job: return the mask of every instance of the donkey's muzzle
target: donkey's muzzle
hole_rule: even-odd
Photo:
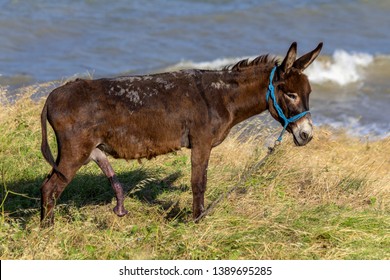
[[[298,146],[303,146],[310,142],[313,137],[313,129],[312,122],[310,117],[306,117],[296,122],[296,125],[292,128],[292,132],[294,140],[294,143]]]

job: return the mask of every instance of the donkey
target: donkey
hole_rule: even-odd
[[[233,126],[268,109],[273,118],[280,122],[288,132],[292,133],[296,145],[303,146],[311,140],[313,135],[313,127],[309,107],[309,96],[311,89],[307,76],[302,73],[318,56],[322,48],[322,42],[313,50],[296,60],[297,44],[293,42],[280,66],[277,60],[266,55],[260,56],[251,61],[247,59],[218,71],[204,70],[189,70],[140,76],[128,76],[90,80],[77,79],[53,90],[47,98],[41,114],[42,137],[41,150],[44,157],[53,168],[41,187],[41,224],[45,226],[54,224],[54,206],[59,197],[81,166],[92,160],[98,165],[109,180],[116,197],[115,214],[121,217],[129,213],[124,207],[124,193],[123,188],[107,158],[107,155],[128,160],[145,158],[150,159],[156,156],[178,150],[184,147],[191,149],[191,183],[193,198],[193,219],[199,217],[204,210],[204,195],[206,188],[207,170],[211,149],[221,143],[227,136]],[[56,136],[58,151],[56,161],[51,152],[47,138],[47,121],[49,122]],[[273,96],[267,98],[271,90]]]

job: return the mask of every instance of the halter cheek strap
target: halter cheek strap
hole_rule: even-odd
[[[307,114],[310,111],[305,111],[292,117],[288,118],[285,116],[281,108],[278,104],[276,100],[275,93],[275,89],[272,82],[273,82],[274,75],[277,67],[276,65],[272,70],[270,75],[270,79],[266,96],[266,100],[268,104],[269,100],[269,97],[271,97],[273,104],[274,107],[277,112],[279,117],[284,120],[284,124],[283,129],[279,136],[277,140],[277,142],[281,142],[282,140],[283,135],[288,125],[298,120]]]

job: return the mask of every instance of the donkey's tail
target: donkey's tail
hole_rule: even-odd
[[[45,159],[52,167],[54,171],[61,179],[62,180],[66,181],[66,177],[58,170],[58,167],[55,161],[49,146],[47,136],[47,114],[48,112],[47,107],[47,103],[45,103],[44,107],[41,114],[41,126],[42,134],[41,151]]]

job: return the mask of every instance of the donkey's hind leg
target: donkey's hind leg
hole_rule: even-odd
[[[62,193],[66,187],[74,177],[77,171],[83,164],[86,158],[80,157],[73,157],[64,153],[63,152],[64,156],[60,157],[59,158],[58,170],[62,173],[59,174],[53,169],[51,173],[48,177],[44,182],[41,188],[41,226],[44,227],[50,226],[54,224],[54,207],[57,201]]]
[[[60,188],[64,188],[68,183],[53,170],[47,178],[42,185],[41,190],[41,226],[44,227],[52,226],[54,223],[54,208],[56,201],[58,197],[56,189]]]
[[[96,148],[92,152],[90,156],[91,159],[96,162],[106,176],[109,180],[112,187],[115,193],[117,204],[113,210],[115,214],[121,217],[127,214],[128,212],[124,207],[124,193],[123,188],[116,176],[115,173],[106,156],[100,149]]]

